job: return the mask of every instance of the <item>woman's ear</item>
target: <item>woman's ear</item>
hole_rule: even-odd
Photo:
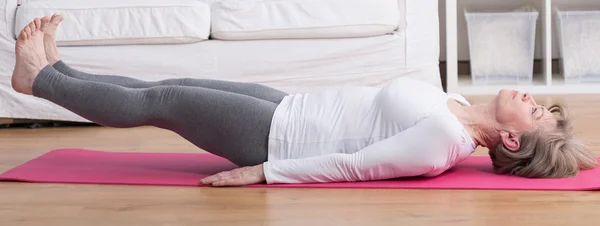
[[[520,147],[520,143],[519,138],[512,134],[506,131],[501,131],[500,134],[503,145],[511,151],[518,151]]]

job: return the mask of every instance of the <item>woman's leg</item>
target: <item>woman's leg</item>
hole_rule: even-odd
[[[146,88],[163,85],[170,85],[185,86],[200,87],[241,94],[276,103],[280,103],[283,98],[288,94],[282,91],[266,86],[259,84],[251,83],[235,82],[205,79],[181,78],[183,79],[170,79],[152,82],[144,81],[124,76],[108,75],[100,75],[87,73],[79,71],[70,67],[61,60],[60,60],[53,64],[53,67],[60,72],[70,77],[76,78],[89,81],[93,81],[112,84],[132,88]]]
[[[44,49],[44,32],[48,25],[48,19],[41,20],[37,18],[21,31],[15,44],[16,62],[11,81],[14,90],[22,94],[31,95],[46,99],[96,123],[107,126],[122,128],[141,126],[155,126],[173,131],[204,150],[223,157],[240,166],[261,164],[267,160],[267,146],[271,120],[277,104],[248,96],[206,88],[182,86],[157,86],[149,88],[135,89],[104,83],[82,80],[66,76],[53,68],[47,59]]]
[[[43,98],[59,105],[89,120],[105,126],[121,128],[144,126],[154,126],[170,130],[175,132],[202,149],[225,158],[240,166],[244,166],[261,164],[267,160],[267,140],[270,128],[271,118],[278,104],[242,95],[198,87],[174,86],[156,86],[148,88],[134,89],[111,84],[77,79],[66,76],[49,65],[41,70],[34,82],[32,91],[34,96]]]

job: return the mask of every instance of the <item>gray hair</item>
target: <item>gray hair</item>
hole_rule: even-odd
[[[496,173],[513,175],[531,178],[556,178],[571,177],[577,175],[580,170],[592,169],[599,165],[591,149],[579,141],[573,138],[574,133],[572,119],[567,115],[563,106],[559,104],[555,104],[547,109],[553,113],[557,113],[557,127],[552,130],[537,129],[537,130],[524,133],[520,138],[520,149],[517,151],[512,151],[505,147],[501,141],[494,149],[490,149],[489,153]]]

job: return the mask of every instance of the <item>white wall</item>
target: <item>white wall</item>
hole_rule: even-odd
[[[540,18],[543,11],[542,7],[544,0],[457,0],[458,9],[458,53],[459,60],[468,60],[468,42],[464,14],[464,10],[475,11],[511,11],[527,5],[534,7],[540,14]],[[556,7],[563,9],[575,9],[596,10],[600,10],[600,0],[552,0],[553,8],[553,14]],[[440,24],[440,30],[441,52],[440,59],[445,61],[445,45],[445,0],[439,0]],[[538,19],[538,23],[536,35],[536,59],[541,55],[540,47],[541,49],[541,19]],[[556,37],[553,35],[553,58],[557,58],[557,48]],[[556,29],[553,23],[553,34],[556,35]],[[552,18],[554,23],[555,18],[554,14]]]

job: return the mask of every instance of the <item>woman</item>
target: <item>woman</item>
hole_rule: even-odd
[[[176,79],[154,82],[146,82],[118,76],[91,75],[70,68],[60,60],[54,38],[55,29],[63,19],[60,15],[33,20],[20,34],[16,44],[16,63],[12,80],[15,91],[48,100],[101,125],[124,128],[149,125],[173,131],[204,150],[227,159],[241,167],[234,170],[217,174],[203,179],[201,183],[216,186],[230,186],[260,183],[305,183],[377,180],[416,176],[430,177],[439,175],[466,158],[479,146],[488,148],[494,167],[498,173],[529,177],[566,177],[575,175],[579,170],[596,167],[597,163],[589,149],[573,139],[572,125],[559,104],[546,108],[536,103],[532,96],[511,90],[501,90],[489,104],[472,106],[461,96],[447,94],[426,83],[408,79],[398,79],[381,88],[367,87],[355,87],[314,93],[290,94],[261,85],[210,80]]]

